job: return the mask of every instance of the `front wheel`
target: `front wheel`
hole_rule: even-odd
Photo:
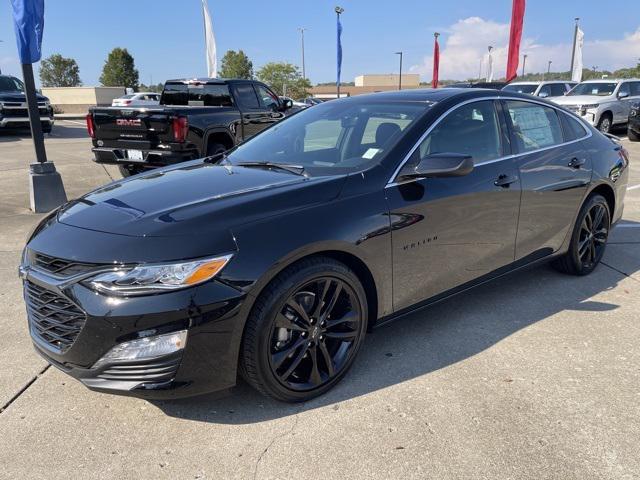
[[[573,230],[570,246],[566,254],[554,261],[552,265],[561,272],[574,275],[586,275],[592,272],[601,260],[604,253],[610,229],[611,215],[607,201],[603,196],[596,194],[587,199],[580,212]]]
[[[610,114],[606,113],[604,114],[603,114],[599,122],[598,123],[597,127],[599,131],[606,134],[610,133],[612,126],[612,118]]]
[[[286,269],[268,285],[256,302],[246,324],[241,353],[241,371],[248,382],[261,393],[279,400],[289,402],[305,401],[324,393],[333,387],[346,373],[352,364],[360,347],[366,331],[368,311],[365,292],[357,276],[345,265],[331,258],[317,257],[303,260]]]

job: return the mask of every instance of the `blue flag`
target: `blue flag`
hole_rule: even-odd
[[[22,64],[31,64],[37,62],[41,59],[41,51],[44,23],[44,0],[11,0],[13,9],[14,26],[19,56]]]
[[[340,21],[340,17],[341,16],[337,15],[337,81],[336,85],[340,84],[341,75],[342,53],[341,37],[342,31],[342,26]]]

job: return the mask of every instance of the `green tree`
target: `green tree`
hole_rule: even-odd
[[[79,75],[79,68],[74,58],[66,58],[59,54],[53,54],[42,60],[39,73],[40,80],[43,87],[74,87],[82,85]]]
[[[292,98],[301,98],[306,96],[308,90],[312,87],[308,79],[303,78],[297,67],[289,63],[281,62],[272,62],[264,65],[257,73],[258,79],[270,86],[278,95],[285,95]]]
[[[133,56],[126,49],[118,48],[114,48],[109,54],[103,68],[102,74],[99,80],[103,86],[123,86],[129,88],[137,89],[139,78],[138,70],[135,68]]]
[[[246,54],[242,50],[236,51],[232,50],[228,50],[222,59],[221,64],[221,68],[218,75],[223,78],[253,79],[253,65]]]

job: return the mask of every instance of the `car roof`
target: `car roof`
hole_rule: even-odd
[[[585,80],[579,83],[616,83],[626,81],[640,81],[640,79],[636,78],[628,78],[622,79],[618,78],[614,79],[610,79],[595,79]]]
[[[436,103],[455,97],[461,97],[466,100],[467,99],[490,97],[500,97],[519,98],[527,100],[532,100],[530,95],[493,89],[477,88],[457,88],[443,87],[436,89],[429,88],[421,89],[411,89],[381,92],[359,95],[340,100],[364,101],[373,99],[385,101],[426,102]]]
[[[180,83],[187,84],[191,83],[218,84],[226,84],[230,82],[239,83],[256,83],[256,80],[242,79],[215,78],[205,77],[198,77],[196,78],[192,78],[174,79],[168,80],[164,83]]]

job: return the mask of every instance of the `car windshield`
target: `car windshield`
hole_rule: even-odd
[[[0,91],[15,92],[23,92],[23,85],[21,81],[15,78],[11,77],[4,76],[0,76]]]
[[[428,110],[434,103],[416,102],[383,102],[372,100],[368,102],[323,102],[313,108],[304,110],[277,124],[231,151],[225,161],[233,164],[238,164],[250,162],[271,163],[300,166],[309,174],[327,174],[350,173],[378,163],[402,136],[403,132]]]
[[[508,85],[502,89],[505,91],[514,92],[528,94],[533,94],[537,88],[538,85],[534,84],[522,84],[518,85]]]
[[[604,96],[611,96],[615,90],[617,83],[611,82],[612,83],[592,82],[585,82],[578,85],[567,94],[569,96],[585,95]]]

